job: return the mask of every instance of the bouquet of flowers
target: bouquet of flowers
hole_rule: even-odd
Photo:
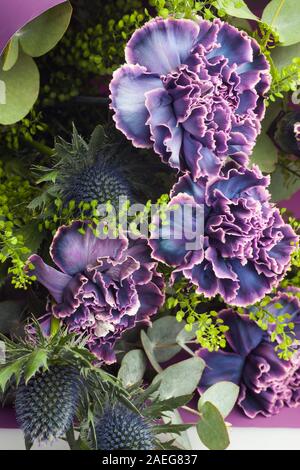
[[[297,88],[300,84],[300,20],[294,13],[297,0],[272,0],[259,12],[251,1],[137,0],[109,2],[102,0],[32,1],[22,8],[17,0],[5,2],[3,21],[8,25],[0,34],[0,347],[0,400],[15,407],[17,422],[23,431],[27,449],[34,444],[63,439],[75,450],[127,450],[190,449],[187,430],[194,426],[202,443],[209,449],[225,449],[230,445],[228,427],[234,406],[250,420],[260,415],[270,417],[289,407],[300,407],[300,263],[299,236],[300,224],[283,202],[300,189],[300,112]]]

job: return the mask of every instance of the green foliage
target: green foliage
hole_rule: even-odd
[[[228,447],[230,442],[227,429],[222,416],[218,410],[213,404],[207,401],[201,406],[201,418],[197,425],[197,431],[200,438],[204,445],[211,450],[223,450]]]
[[[193,393],[199,384],[205,365],[204,361],[200,358],[195,356],[193,357],[179,362],[168,367],[156,375],[153,381],[153,384],[160,383],[157,393],[161,400],[165,400],[178,397],[184,395],[189,395]]]
[[[273,303],[272,297],[265,295],[264,299],[247,309],[247,312],[242,308],[238,308],[237,311],[240,314],[249,314],[249,318],[257,323],[258,326],[264,331],[271,330],[270,339],[274,344],[274,349],[278,352],[278,357],[284,360],[288,360],[292,358],[296,351],[295,346],[297,346],[297,340],[293,339],[294,333],[294,324],[291,320],[291,315],[287,313],[283,313],[277,316],[270,312],[268,308],[269,304]],[[275,304],[275,308],[280,309],[282,308],[282,304]]]
[[[186,0],[150,0],[150,5],[156,8],[158,15],[164,18],[168,17],[169,15],[178,18],[186,18],[195,19],[197,15],[199,15],[208,20],[212,20],[216,17],[223,17],[227,15],[239,18],[250,19],[257,20],[256,16],[251,12],[243,0],[212,0],[208,1]]]
[[[147,335],[151,342],[155,357],[159,363],[168,361],[173,357],[181,350],[181,346],[177,344],[177,337],[181,330],[185,327],[183,324],[179,324],[174,316],[165,316],[161,318],[154,321],[147,331]]]
[[[275,202],[284,200],[288,200],[294,193],[300,189],[300,160],[291,159],[289,155],[284,154],[280,151],[278,159],[278,164],[275,170],[271,176],[271,183],[269,189],[272,195],[272,201]]]
[[[55,47],[66,31],[69,25],[72,13],[72,8],[70,2],[67,1],[50,9],[24,26],[18,36],[20,44],[24,52],[32,57],[38,57],[45,54]]]
[[[5,53],[0,65],[0,81],[2,85],[2,94],[0,110],[0,123],[6,125],[13,124],[24,118],[31,110],[38,97],[40,81],[38,69],[32,57],[36,57],[44,54],[54,47],[61,38],[68,27],[71,18],[72,8],[69,2],[65,2],[49,10],[26,25],[13,37],[6,48]]]
[[[186,280],[181,280],[175,284],[172,296],[167,297],[166,308],[172,311],[175,309],[177,322],[180,322],[184,320],[187,322],[185,329],[188,333],[194,331],[197,341],[202,347],[207,349],[210,351],[215,351],[226,346],[226,341],[224,333],[228,330],[228,327],[223,324],[223,320],[219,318],[217,313],[215,310],[211,310],[201,313],[199,311],[199,307],[207,302],[206,298],[196,293],[196,289],[194,286],[190,286]]]
[[[27,383],[39,371],[47,371],[51,365],[68,365],[76,367],[80,370],[83,375],[90,373],[96,373],[102,380],[107,381],[117,387],[119,382],[112,376],[94,365],[95,361],[95,356],[86,349],[87,338],[68,332],[66,328],[54,328],[53,333],[48,336],[44,334],[38,322],[34,319],[31,326],[35,331],[23,338],[13,341],[0,334],[1,339],[5,344],[5,363],[0,365],[0,388],[4,391],[12,377],[18,384],[23,377]],[[53,319],[54,324],[57,319]]]
[[[275,170],[278,159],[278,150],[271,139],[268,133],[271,126],[274,121],[278,116],[281,110],[280,102],[275,102],[277,103],[272,103],[267,107],[266,112],[262,125],[261,132],[258,137],[254,148],[251,157],[251,164],[257,164],[262,172],[269,173],[273,172]]]
[[[294,57],[289,65],[285,66],[280,69],[275,66],[273,62],[271,62],[271,71],[273,80],[272,81],[271,88],[269,94],[269,99],[274,102],[278,98],[284,98],[284,93],[297,90],[297,89],[300,84],[300,57]],[[271,56],[269,59],[271,60]]]
[[[1,144],[5,147],[14,151],[20,151],[26,142],[31,142],[35,139],[42,139],[43,134],[47,131],[47,124],[43,120],[41,113],[37,113],[36,109],[34,107],[28,115],[17,123],[13,125],[0,127],[0,146]]]
[[[42,96],[42,104],[48,106],[57,103],[64,103],[81,94],[94,95],[99,96],[99,82],[94,79],[101,76],[101,84],[108,87],[109,75],[124,62],[124,50],[126,43],[133,32],[145,22],[147,18],[144,9],[142,0],[134,0],[130,2],[119,0],[115,2],[98,2],[95,8],[101,11],[101,15],[97,15],[97,23],[84,25],[79,29],[71,26],[57,48],[41,61],[41,65],[46,68],[48,74],[43,77]],[[49,76],[49,61],[51,65],[51,72]],[[94,12],[90,13],[95,16]]]
[[[224,419],[229,415],[236,403],[237,399],[239,395],[239,387],[235,384],[231,382],[225,381],[220,382],[216,383],[207,389],[201,396],[198,402],[198,408],[200,412],[205,402],[209,402],[215,406],[219,411]]]
[[[239,18],[245,19],[258,20],[258,18],[251,12],[246,3],[244,0],[218,0],[215,2],[218,9],[220,16],[220,12],[221,10],[221,15],[225,13],[227,15]]]
[[[28,277],[24,272],[24,266],[27,258],[31,251],[27,245],[26,232],[25,227],[29,227],[32,222],[31,215],[26,209],[27,204],[31,201],[37,191],[32,187],[30,182],[17,174],[8,170],[0,159],[0,257],[0,265],[8,262],[8,272],[12,277],[11,283],[16,287],[25,289],[32,283],[33,279]]]
[[[296,14],[298,10],[299,4],[298,0],[271,0],[264,10],[262,17],[262,21],[274,29],[278,35],[280,43],[285,46],[288,46],[296,43],[300,41],[300,20],[299,15]]]
[[[300,240],[299,238],[296,244],[295,249],[292,254],[291,261],[291,268],[284,280],[280,283],[282,287],[287,287],[292,286],[300,288]],[[292,227],[297,235],[300,237],[300,221],[293,217],[289,217],[288,220],[289,223]],[[286,211],[286,209],[282,209],[281,212],[283,215]],[[299,294],[294,294],[297,295]]]
[[[293,48],[277,47],[283,45],[277,28],[276,27],[276,19],[278,14],[281,10],[276,10],[270,15],[263,14],[261,22],[257,23],[257,27],[252,34],[253,36],[259,43],[262,51],[266,56],[270,63],[270,69],[272,77],[271,88],[268,94],[268,98],[272,102],[283,99],[285,94],[296,89],[299,85],[300,81],[300,70],[299,66],[300,60],[297,46]],[[274,0],[269,3],[265,10],[272,4],[278,1]],[[282,4],[283,6],[285,0],[283,0]],[[280,49],[280,53],[276,52]]]
[[[136,349],[128,352],[124,357],[122,361],[121,366],[118,372],[118,377],[121,381],[124,387],[127,388],[141,382],[143,378],[144,374],[146,370],[147,363],[145,355],[141,350]]]
[[[39,71],[33,59],[22,52],[14,66],[5,72],[0,66],[0,79],[4,84],[4,103],[0,105],[0,124],[6,125],[15,123],[25,117],[31,110],[38,96],[39,90]]]

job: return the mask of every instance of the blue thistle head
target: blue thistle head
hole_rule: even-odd
[[[26,437],[32,442],[36,440],[41,442],[56,439],[63,436],[71,426],[78,407],[80,392],[80,375],[77,369],[73,367],[56,365],[51,367],[45,372],[38,372],[26,385],[23,380],[17,390],[15,403],[17,420]]]
[[[101,417],[96,418],[96,432],[97,448],[100,450],[152,450],[154,447],[154,435],[151,429],[151,424],[146,419],[122,405],[116,404],[115,406],[107,405]]]
[[[90,202],[97,199],[98,203],[104,204],[109,200],[115,207],[118,203],[120,197],[127,197],[131,202],[133,198],[132,190],[128,181],[114,165],[100,159],[92,165],[84,168],[82,172],[77,174],[75,173],[65,186],[63,190],[64,197],[66,201],[74,200],[78,204],[81,202]]]
[[[275,142],[281,150],[287,153],[300,157],[300,111],[290,111],[281,116],[277,123],[276,130],[274,134],[274,138]]]
[[[73,199],[77,204],[81,202],[90,202],[96,199],[99,203],[104,204],[109,201],[114,205],[118,204],[120,197],[125,197],[132,203],[139,201],[146,201],[150,198],[158,199],[165,186],[168,193],[170,187],[167,167],[143,151],[133,148],[123,136],[108,128],[108,135],[101,126],[97,126],[94,131],[88,144],[79,136],[75,126],[73,130],[72,142],[69,143],[60,138],[56,143],[56,164],[57,176],[55,184],[57,190],[62,196],[63,201],[67,203]]]

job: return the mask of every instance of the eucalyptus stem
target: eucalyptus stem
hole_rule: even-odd
[[[194,409],[189,407],[190,406],[188,406],[185,405],[180,408],[185,409],[183,410],[187,411],[193,414],[198,416],[199,418],[201,417],[201,413]]]
[[[29,137],[24,137],[25,141],[29,143],[30,145],[41,153],[47,156],[51,156],[54,154],[54,150],[44,144],[41,143],[36,141]]]

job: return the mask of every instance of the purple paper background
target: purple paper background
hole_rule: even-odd
[[[283,408],[281,412],[277,415],[267,418],[263,416],[258,416],[253,419],[247,417],[236,407],[226,419],[226,422],[231,423],[233,427],[258,428],[291,428],[296,429],[300,428],[300,407],[296,408]],[[196,423],[198,419],[196,415],[181,409],[180,413],[182,418],[184,422],[192,423]],[[1,425],[1,418],[0,420],[0,427]],[[195,409],[197,408],[195,405]]]
[[[49,9],[57,5],[65,2],[67,0],[0,0],[0,55],[12,36],[20,29],[30,21]]]
[[[254,419],[248,419],[237,407],[225,420],[230,423],[235,427],[246,427],[269,428],[293,428],[295,429],[300,428],[300,407],[298,408],[284,408],[278,415],[268,418],[261,416],[259,416]],[[16,421],[14,410],[11,408],[0,409],[0,429],[17,429],[18,425]],[[197,417],[193,414],[181,409],[180,413],[184,422],[194,423],[197,422]]]

